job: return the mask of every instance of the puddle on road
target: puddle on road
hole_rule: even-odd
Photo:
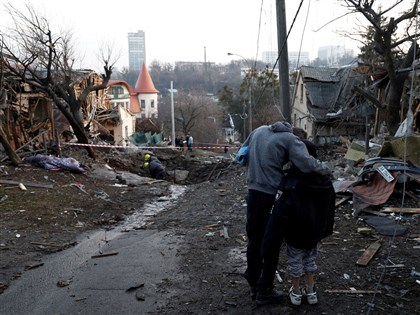
[[[135,210],[135,212],[126,219],[123,224],[117,227],[117,230],[121,232],[126,232],[131,230],[140,229],[155,215],[173,205],[178,201],[178,198],[184,194],[187,188],[186,186],[175,185],[171,185],[169,188],[171,192],[168,196],[161,197],[143,205],[143,207]]]
[[[121,235],[122,233],[140,229],[157,214],[162,211],[174,206],[178,201],[179,198],[185,193],[188,188],[185,186],[171,185],[169,188],[171,192],[168,196],[161,197],[143,205],[143,207],[135,210],[134,213],[129,216],[119,225],[109,230],[100,230],[80,239],[77,246],[74,248],[77,258],[67,259],[70,261],[83,259],[87,259],[91,255],[92,251],[96,251],[100,248],[108,243],[108,242]]]

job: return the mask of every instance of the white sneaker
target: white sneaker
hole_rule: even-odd
[[[315,288],[314,287],[313,292],[309,293],[307,293],[307,289],[305,288],[303,288],[302,292],[305,297],[306,297],[308,304],[313,305],[318,303],[317,294],[315,290]]]
[[[289,291],[289,296],[290,300],[293,305],[297,305],[297,306],[301,305],[302,297],[302,295],[300,289],[299,290],[299,294],[295,293],[293,289],[293,287],[291,287]]]

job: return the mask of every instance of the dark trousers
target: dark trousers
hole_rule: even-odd
[[[244,275],[251,287],[268,288],[272,287],[277,266],[279,249],[273,253],[263,253],[263,241],[266,234],[266,228],[269,221],[270,215],[275,199],[275,195],[268,194],[254,190],[249,190],[247,198],[247,214],[246,231],[248,239],[247,252],[247,268]],[[264,247],[271,250],[274,246],[267,244]]]
[[[274,204],[271,214],[267,223],[265,234],[263,240],[262,248],[261,252],[263,259],[263,266],[262,273],[259,284],[259,287],[263,288],[263,289],[272,287],[274,282],[275,274],[278,266],[280,249],[282,245],[284,238],[284,232],[285,230],[282,216],[282,212],[280,200],[277,200]]]

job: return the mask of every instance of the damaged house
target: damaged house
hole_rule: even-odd
[[[48,146],[54,145],[60,137],[60,141],[68,141],[73,139],[72,128],[63,114],[54,104],[53,100],[42,92],[33,91],[29,85],[14,81],[8,82],[7,105],[3,109],[3,125],[10,144],[15,151],[28,145],[34,150],[44,151]],[[112,143],[121,144],[134,132],[135,116],[127,109],[121,106],[113,106],[109,99],[108,90],[100,90],[90,93],[82,107],[84,125],[92,137],[98,136]],[[80,94],[88,84],[100,84],[103,80],[101,76],[92,70],[77,70],[75,74],[72,86],[76,95]]]
[[[367,121],[372,121],[374,117],[374,108],[372,104],[363,97],[354,92],[354,87],[363,85],[365,81],[365,75],[361,74],[357,69],[352,67],[332,68],[302,66],[298,73],[294,93],[292,100],[292,117],[293,125],[304,129],[307,133],[309,138],[313,139],[317,143],[322,144],[337,140],[339,136],[347,136],[350,138],[364,137]]]
[[[136,118],[157,117],[157,92],[148,73],[144,66],[134,89],[127,82],[120,80],[110,80],[106,89],[90,93],[82,107],[82,112],[84,125],[93,141],[102,140],[115,145],[127,145],[130,138],[135,132]],[[29,84],[16,81],[16,77],[8,80],[6,75],[4,79],[5,87],[3,113],[3,128],[11,147],[15,151],[30,147],[32,151],[43,151],[49,146],[56,144],[58,139],[63,142],[72,141],[74,137],[72,129],[63,113],[54,105],[54,101],[42,92],[33,90]],[[80,94],[88,84],[100,84],[104,78],[93,70],[78,70],[73,72],[74,80],[72,86],[76,96]]]

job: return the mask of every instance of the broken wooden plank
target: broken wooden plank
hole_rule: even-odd
[[[357,232],[360,234],[365,235],[371,235],[372,233],[372,229],[367,227],[359,227],[361,228],[357,228]]]
[[[216,224],[212,224],[204,226],[204,228],[208,229],[212,228],[217,227],[221,224],[217,223]]]
[[[416,194],[410,191],[406,191],[406,194],[416,201],[420,202],[420,198],[415,195]]]
[[[364,266],[368,265],[368,264],[373,257],[379,249],[381,245],[379,241],[376,241],[369,246],[359,258],[356,263],[357,265]]]
[[[144,182],[140,183],[140,185],[151,185],[156,183],[165,182],[165,180],[151,180]]]
[[[404,264],[400,264],[384,265],[380,264],[377,268],[379,269],[380,268],[404,268],[405,266]]]
[[[35,183],[25,182],[10,180],[0,180],[0,184],[5,184],[16,185],[23,184],[26,186],[41,188],[53,189],[53,185],[51,184],[41,184]]]
[[[387,214],[379,211],[377,211],[370,209],[363,209],[360,211],[367,213],[372,214],[383,217],[385,216],[389,216]]]
[[[391,207],[387,207],[383,209],[382,208],[381,212],[390,213],[394,212],[399,213],[405,213],[420,214],[420,208],[405,208]]]
[[[207,181],[210,179],[216,169],[218,165],[217,163],[216,163],[213,168],[209,174],[207,178]]]
[[[337,207],[347,201],[353,197],[351,196],[347,196],[342,198],[341,199],[336,201],[335,206],[336,207]]]
[[[379,290],[354,290],[348,289],[350,290],[340,289],[329,289],[325,290],[326,293],[330,293],[349,294],[380,294],[383,293]]]
[[[44,265],[44,263],[36,263],[34,264],[26,265],[25,268],[25,270],[29,270],[34,269],[40,267]]]
[[[73,246],[77,244],[77,241],[68,242],[66,243],[58,244],[54,242],[35,242],[35,241],[30,243],[33,245],[42,246],[49,247],[47,246],[63,248]]]
[[[60,247],[60,245],[56,245],[58,244],[52,242],[48,243],[42,242],[31,242],[32,245],[43,246],[49,246],[56,247]]]
[[[118,254],[118,252],[110,252],[112,253],[107,253],[96,255],[91,256],[91,258],[100,258],[104,257],[113,256]]]

